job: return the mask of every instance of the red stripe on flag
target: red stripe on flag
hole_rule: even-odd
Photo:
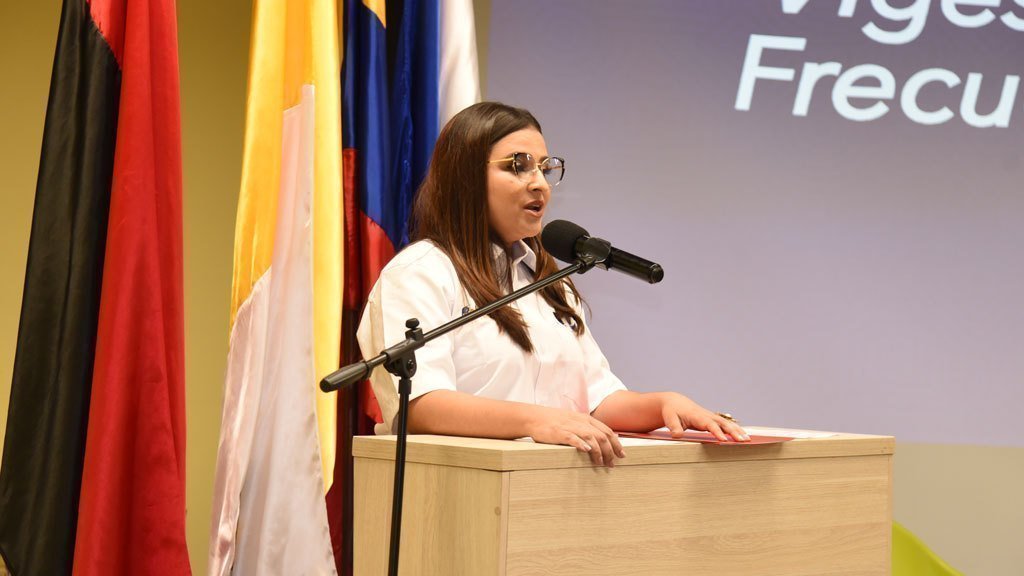
[[[357,361],[361,356],[356,340],[356,330],[362,309],[382,266],[374,269],[368,263],[386,261],[395,253],[389,241],[382,245],[380,239],[388,240],[380,227],[370,223],[359,207],[357,180],[358,151],[347,147],[343,152],[344,263],[342,365]],[[356,388],[338,391],[338,452],[335,464],[334,483],[325,497],[337,570],[340,576],[351,576],[352,572],[352,462],[352,434],[373,434],[373,422],[382,422],[381,412],[368,382],[362,382]],[[373,254],[373,258],[364,258],[368,249]]]
[[[395,255],[395,248],[383,228],[375,221],[364,213],[360,213],[360,222],[362,238],[362,302],[365,302],[377,280],[383,268]]]
[[[374,221],[364,214],[360,213],[361,219],[363,258],[362,262],[363,294],[362,304],[364,304],[373,286],[376,282],[383,268],[395,255],[394,247],[384,230]],[[369,381],[361,383],[362,391],[360,396],[363,413],[378,423],[383,423],[382,413]]]
[[[382,228],[362,211],[358,205],[357,171],[358,151],[347,147],[343,152],[345,236],[345,282],[343,298],[344,309],[350,312],[349,317],[358,318],[370,292],[384,266],[395,254],[395,248]],[[376,399],[367,381],[360,385],[360,405],[362,413],[379,423],[384,421]],[[358,358],[358,349],[354,345],[356,326],[347,327],[344,337],[350,344],[342,348],[349,351],[342,363],[355,362]]]
[[[89,10],[93,20],[110,48],[120,68],[124,70],[124,50],[125,20],[127,5],[127,0],[89,0]]]
[[[345,282],[343,300],[345,309],[359,312],[364,304],[383,268],[395,254],[395,247],[379,224],[366,215],[359,206],[356,178],[358,153],[355,149],[348,148],[343,150],[345,241],[344,251],[345,261]]]
[[[361,290],[361,282],[352,280],[360,277],[361,248],[360,227],[354,225],[359,219],[360,212],[356,195],[356,169],[357,153],[355,149],[347,148],[343,150],[343,199],[344,221],[344,269],[343,308],[358,313],[366,296]],[[343,363],[352,361],[343,357]],[[354,327],[350,332],[352,336],[355,332]]]
[[[174,0],[140,0],[127,12],[120,33],[124,41],[123,75],[92,391],[73,570],[75,574],[189,574],[190,568],[185,539],[185,444],[180,115],[176,25]],[[104,32],[115,36],[109,25]]]

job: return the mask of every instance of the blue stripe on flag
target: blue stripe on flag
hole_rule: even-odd
[[[400,238],[400,246],[408,243],[408,232],[404,224],[408,218],[416,188],[425,176],[434,144],[438,135],[440,54],[440,5],[438,0],[405,0],[402,21],[395,60],[391,99],[392,138],[395,156],[392,165],[392,181],[395,187],[396,209],[403,225],[400,230],[385,229],[391,238]]]
[[[343,99],[343,147],[356,149],[356,184],[361,211],[382,228],[397,250],[408,243],[407,223],[415,191],[425,175],[439,130],[440,5],[438,0],[403,0],[402,17],[397,40],[391,91],[387,90],[387,35],[378,17],[358,0],[346,0],[345,60],[342,69]]]
[[[345,58],[342,69],[343,101],[343,148],[354,148],[357,152],[356,183],[361,210],[382,226],[395,246],[400,235],[390,233],[402,227],[404,222],[392,207],[395,201],[390,182],[391,147],[387,101],[387,42],[385,29],[378,17],[359,0],[346,0]]]

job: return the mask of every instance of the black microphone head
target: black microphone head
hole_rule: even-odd
[[[559,260],[570,263],[574,262],[577,258],[576,249],[576,243],[581,238],[589,236],[588,232],[577,224],[564,220],[554,220],[545,226],[541,234],[541,243],[546,251]]]

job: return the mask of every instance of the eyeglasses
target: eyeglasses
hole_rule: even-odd
[[[489,161],[488,164],[506,162],[510,163],[512,172],[523,182],[528,182],[532,180],[534,172],[539,170],[543,175],[546,181],[552,186],[557,186],[564,176],[565,164],[564,159],[557,157],[546,157],[538,163],[531,154],[523,152],[515,152],[509,157]]]

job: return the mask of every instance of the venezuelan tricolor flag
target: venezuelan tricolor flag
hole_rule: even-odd
[[[383,266],[408,242],[407,224],[414,194],[426,172],[440,126],[454,114],[480,99],[472,5],[470,0],[406,0],[385,5],[384,0],[370,1],[347,0],[345,22],[345,60],[343,66],[343,141],[346,170],[345,188],[346,238],[345,310],[352,333],[346,333],[346,360],[357,359],[354,331],[361,309]],[[381,413],[366,385],[360,402],[363,413],[382,423]],[[366,426],[356,426],[358,432],[368,432]]]
[[[345,234],[345,255],[343,365],[359,358],[355,332],[363,306],[383,267],[408,241],[407,224],[414,194],[425,174],[439,129],[451,116],[480,99],[474,18],[471,0],[346,0],[344,14],[344,56],[342,76]],[[338,453],[350,455],[352,435],[374,433],[374,423],[387,426],[368,382],[353,389],[339,391]],[[333,487],[328,496],[332,533],[340,572],[348,573],[351,565],[352,462],[347,458],[337,458]],[[379,399],[391,415],[398,398],[390,396]]]

